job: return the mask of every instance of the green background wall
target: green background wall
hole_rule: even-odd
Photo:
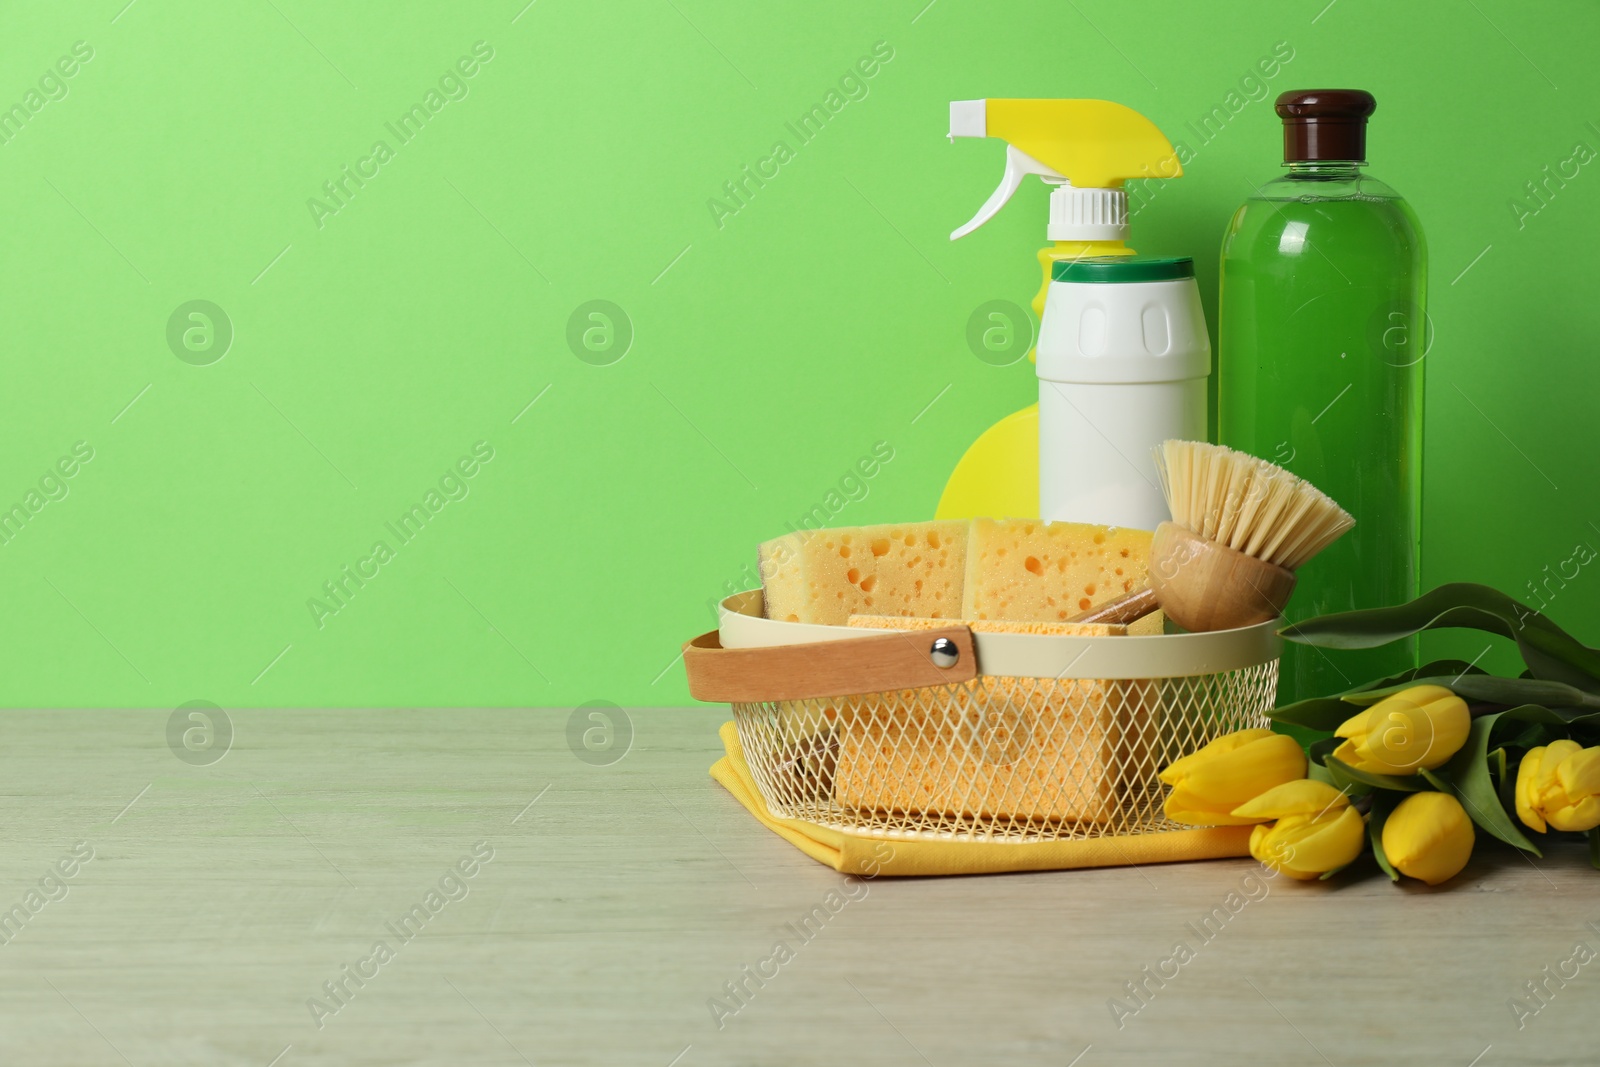
[[[983,302],[1032,298],[1046,193],[1035,183],[997,221],[956,245],[946,239],[999,180],[1000,144],[944,140],[948,100],[989,96],[1090,96],[1125,101],[1196,152],[1185,177],[1159,190],[1135,221],[1141,252],[1194,255],[1213,319],[1218,239],[1249,184],[1276,174],[1279,133],[1270,98],[1286,88],[1357,85],[1377,94],[1371,169],[1410,197],[1430,238],[1434,347],[1428,358],[1425,581],[1480,580],[1522,593],[1600,537],[1596,266],[1600,165],[1589,163],[1533,201],[1525,185],[1600,146],[1599,12],[1588,2],[1034,3],[756,4],[687,0],[327,5],[298,0],[5,4],[0,33],[0,106],[23,105],[0,145],[1,508],[20,503],[79,441],[93,453],[0,549],[0,703],[11,705],[265,705],[686,703],[679,642],[712,624],[706,603],[729,583],[748,585],[755,544],[811,510],[876,445],[893,456],[835,519],[850,524],[930,516],[946,474],[978,432],[1034,395],[1029,364],[987,365],[966,345],[967,318]],[[1553,617],[1600,644],[1600,571],[1587,567],[1548,600]],[[805,144],[785,126],[823,100],[873,47],[890,57]],[[408,544],[387,530],[478,444],[483,461]],[[782,169],[730,216],[707,203],[784,141]],[[346,566],[378,570],[334,615],[307,606]],[[622,309],[613,334],[568,340],[575,310],[598,299]],[[408,141],[388,129],[433,89],[438,109]],[[221,308],[233,336],[220,359],[221,323],[186,318],[197,299]],[[93,56],[59,82],[39,79],[78,43]],[[1281,41],[1294,57],[1265,84],[1250,77]],[[372,175],[336,202],[322,190],[348,167]],[[1191,127],[1217,106],[1229,119],[1208,141]],[[393,557],[363,564],[381,539]]]

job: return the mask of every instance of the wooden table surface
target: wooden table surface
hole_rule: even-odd
[[[1448,889],[1396,888],[1374,873],[1311,886],[1265,878],[1250,860],[1106,870],[951,879],[847,881],[764,830],[706,775],[724,708],[623,711],[609,753],[568,743],[573,710],[232,711],[232,747],[193,733],[186,749],[163,711],[0,713],[0,785],[7,807],[0,877],[0,1064],[279,1066],[437,1064],[767,1065],[860,1063],[957,1065],[1234,1064],[1582,1064],[1600,1058],[1594,1011],[1600,985],[1600,877],[1575,848],[1533,862],[1487,847]],[[844,902],[804,940],[790,930],[827,899]],[[1509,1004],[1531,979],[1545,985],[1520,1020]],[[1178,941],[1190,947],[1188,962],[1167,964]]]

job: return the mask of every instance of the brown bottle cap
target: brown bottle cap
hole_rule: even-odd
[[[1367,91],[1348,89],[1317,89],[1285,92],[1277,98],[1275,108],[1284,123],[1284,162],[1347,161],[1365,161],[1366,120],[1376,109],[1375,98]]]

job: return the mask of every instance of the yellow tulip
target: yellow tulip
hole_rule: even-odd
[[[1547,827],[1565,831],[1586,831],[1600,825],[1600,747],[1582,748],[1573,740],[1556,740],[1548,746],[1531,749],[1524,757],[1518,775],[1515,794],[1517,814],[1523,823],[1536,831],[1545,832]]]
[[[1247,825],[1263,819],[1237,816],[1233,810],[1275,786],[1304,777],[1307,763],[1300,745],[1293,738],[1264,729],[1249,729],[1221,736],[1194,753],[1177,760],[1159,775],[1162,782],[1173,787],[1165,803],[1166,816],[1174,821],[1197,826]]]
[[[1412,687],[1390,696],[1341,724],[1335,735],[1346,740],[1332,753],[1335,758],[1358,770],[1387,775],[1408,775],[1423,769],[1433,770],[1447,762],[1465,743],[1472,723],[1466,703],[1443,686],[1426,685]]]
[[[1250,853],[1261,863],[1299,880],[1310,880],[1347,865],[1361,854],[1365,838],[1365,821],[1351,805],[1345,793],[1324,782],[1304,779],[1279,785],[1236,809],[1234,815],[1248,819],[1271,818],[1276,823],[1255,826],[1250,839]]]
[[[1464,868],[1470,857],[1474,841],[1473,825],[1459,801],[1451,794],[1430,791],[1410,794],[1397,805],[1384,824],[1381,838],[1384,851],[1391,865],[1402,874],[1435,886],[1452,878]]]

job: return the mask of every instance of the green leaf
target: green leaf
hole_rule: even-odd
[[[1326,758],[1342,743],[1342,739],[1335,737],[1328,737],[1313,742],[1308,748],[1307,753],[1312,766],[1322,766]]]
[[[1408,682],[1395,684],[1378,689],[1350,693],[1341,698],[1346,703],[1370,706],[1395,693],[1420,685],[1435,685],[1448,688],[1463,699],[1509,705],[1536,704],[1551,708],[1562,707],[1600,709],[1600,696],[1561,682],[1535,679],[1506,678],[1485,674],[1420,677]],[[1586,714],[1575,710],[1574,715]]]
[[[1573,735],[1579,730],[1596,726],[1600,719],[1600,714],[1567,708],[1551,708],[1535,704],[1524,704],[1497,712],[1489,743],[1504,746],[1532,747],[1547,743],[1549,739]]]
[[[1509,730],[1499,730],[1498,726],[1516,727],[1520,724],[1508,721],[1504,723],[1497,723],[1497,734],[1504,746],[1527,749],[1546,745],[1558,736],[1549,725],[1537,723],[1523,725],[1514,734]],[[1504,752],[1504,747],[1498,751]]]
[[[1308,766],[1307,778],[1312,780],[1319,781],[1332,786],[1338,787],[1327,769],[1316,762],[1312,760]]]
[[[1363,793],[1375,789],[1389,790],[1399,792],[1415,792],[1427,790],[1427,785],[1415,776],[1392,776],[1360,770],[1331,756],[1325,757],[1324,764],[1333,778],[1335,786],[1358,785],[1366,787],[1354,792]]]
[[[1523,834],[1503,805],[1491,776],[1488,755],[1488,743],[1496,721],[1503,715],[1521,712],[1535,713],[1549,711],[1542,708],[1530,709],[1518,708],[1477,718],[1473,721],[1467,741],[1446,766],[1432,772],[1424,772],[1426,777],[1457,797],[1474,823],[1496,838],[1536,856],[1542,855],[1538,848]]]
[[[1279,632],[1288,640],[1328,648],[1371,649],[1431,629],[1466,627],[1492,633],[1515,641],[1527,667],[1535,678],[1559,681],[1593,693],[1600,693],[1600,650],[1582,644],[1541,613],[1488,586],[1472,583],[1445,584],[1404,605],[1326,615],[1290,625]]]
[[[1509,812],[1514,812],[1514,796],[1506,792],[1508,759],[1506,748],[1502,746],[1487,753],[1487,762],[1490,773],[1497,786],[1498,794],[1502,807]],[[1491,744],[1494,730],[1491,729]]]
[[[1331,732],[1353,715],[1359,713],[1360,709],[1338,697],[1324,697],[1304,700],[1269,711],[1269,716],[1274,722],[1291,724],[1316,730]]]
[[[1435,791],[1454,794],[1456,790],[1451,782],[1439,772],[1427,769],[1419,769],[1418,776],[1425,780]]]
[[[1436,659],[1432,662],[1400,672],[1388,678],[1377,678],[1333,696],[1316,696],[1271,710],[1267,715],[1273,722],[1331,733],[1368,704],[1374,704],[1384,697],[1415,685],[1445,685],[1439,678],[1449,678],[1452,682],[1468,675],[1485,675],[1485,670],[1458,659]]]
[[[1324,872],[1318,876],[1318,881],[1327,881],[1351,865],[1347,863]]]
[[[1485,670],[1465,661],[1445,659],[1430,662],[1420,667],[1409,669],[1391,677],[1370,682],[1350,688],[1340,695],[1346,696],[1377,689],[1386,689],[1406,683],[1414,684],[1416,678],[1429,678],[1442,676],[1455,677],[1466,674],[1487,674]]]
[[[1367,824],[1368,834],[1376,862],[1392,881],[1398,883],[1401,876],[1388,859],[1382,845],[1382,830],[1387,819],[1400,799],[1389,793],[1375,793],[1372,809]]]
[[[1289,737],[1296,741],[1303,749],[1325,735],[1325,732],[1306,728],[1295,724],[1272,722],[1271,727],[1276,734]]]
[[[1361,699],[1363,694],[1379,691],[1386,695],[1409,687],[1419,677],[1430,679],[1447,677],[1453,680],[1464,675],[1481,675],[1487,672],[1461,660],[1439,660],[1384,678],[1358,685],[1339,695],[1307,699],[1274,709],[1268,716],[1274,721],[1326,732],[1334,731],[1346,720],[1359,712],[1359,706],[1374,702]]]

